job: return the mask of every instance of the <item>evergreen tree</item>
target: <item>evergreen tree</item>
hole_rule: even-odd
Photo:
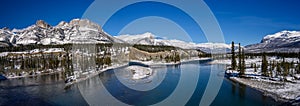
[[[300,50],[298,53],[298,61],[300,61]]]
[[[271,67],[269,68],[268,69],[268,76],[271,77],[273,76],[273,72],[271,71],[273,71]]]
[[[180,61],[180,57],[178,53],[175,53],[175,63]]]
[[[283,76],[285,76],[285,77],[289,75],[289,64],[286,62],[281,63],[283,64]]]
[[[241,60],[242,63],[240,73],[242,75],[246,74],[245,73],[246,66],[245,61],[245,56],[244,49],[242,49],[242,57],[241,55],[242,61]]]
[[[240,44],[239,42],[239,49],[238,53],[239,61],[238,67],[238,71],[241,71],[242,69],[242,57]]]
[[[267,73],[268,65],[268,61],[267,61],[265,53],[263,53],[262,60],[262,64],[261,68],[262,74],[263,76],[267,76],[268,74]]]
[[[282,70],[281,69],[280,64],[277,63],[276,66],[276,76],[281,75]]]
[[[271,69],[274,70],[276,66],[275,64],[275,60],[274,59],[272,63],[271,66],[272,64]]]
[[[257,67],[255,62],[254,65],[254,72],[257,72]]]
[[[298,62],[296,69],[296,73],[299,74],[300,74],[300,63],[298,61],[297,64]]]
[[[231,66],[232,70],[235,70],[236,69],[236,65],[235,52],[234,42],[232,40],[232,44],[231,51],[232,56],[231,60],[232,58],[231,62]]]

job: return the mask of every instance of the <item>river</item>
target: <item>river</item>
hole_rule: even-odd
[[[67,88],[65,86],[62,73],[57,73],[49,75],[30,77],[0,81],[0,105],[41,105],[45,106],[50,105],[98,105],[105,104],[118,105],[122,104],[137,105],[148,105],[168,103],[191,105],[199,105],[205,93],[211,74],[217,73],[221,80],[221,85],[212,102],[210,105],[222,106],[237,105],[251,106],[268,105],[276,105],[280,104],[273,99],[256,90],[229,80],[223,76],[224,70],[224,65],[209,64],[207,61],[201,61],[199,62],[189,62],[177,65],[170,65],[158,67],[151,67],[154,71],[153,75],[145,79],[137,80],[132,80],[129,72],[125,70],[127,66],[109,70],[101,73],[99,75],[73,85]],[[213,93],[212,95],[207,95],[210,97],[214,97]],[[189,78],[183,76],[185,76],[192,76]],[[132,65],[139,65],[137,64],[129,64]],[[216,88],[208,88],[211,89],[218,89]],[[193,82],[197,82],[194,85]],[[197,78],[196,80],[192,78]]]

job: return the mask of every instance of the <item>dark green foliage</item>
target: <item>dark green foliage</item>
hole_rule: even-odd
[[[232,41],[231,54],[232,54],[231,61],[231,67],[234,71],[236,69],[236,65],[235,52],[234,42]]]
[[[279,63],[278,65],[277,63],[276,68],[276,76],[281,75],[282,74],[282,70]]]
[[[279,58],[299,58],[299,56],[300,58],[299,53],[292,52],[286,53],[270,52],[272,53],[246,53],[247,56],[253,57],[258,56],[262,56],[263,54],[267,56],[275,56]]]
[[[104,64],[109,65],[110,66],[112,62],[111,59],[111,57],[105,57],[104,60]]]
[[[297,55],[299,62],[300,60],[300,50],[298,53],[298,57]]]
[[[242,53],[241,56],[242,54],[241,58],[242,58],[241,64],[242,62],[241,67],[240,74],[243,75],[245,74],[246,65],[245,62],[245,56],[244,49],[242,49]]]
[[[268,76],[267,72],[268,70],[268,62],[266,58],[266,56],[267,55],[263,54],[262,59],[262,65],[261,68],[263,77],[264,76]]]
[[[285,76],[285,77],[289,75],[290,74],[289,69],[290,71],[290,64],[287,62],[283,61],[281,64],[281,65],[283,69],[283,76]]]
[[[137,45],[133,45],[133,47],[143,51],[152,52],[150,53],[159,52],[168,51],[175,50],[178,48],[171,46],[167,46],[153,45],[145,45],[135,44]]]
[[[199,53],[198,56],[200,58],[207,57],[211,57],[211,54],[207,53]]]
[[[175,53],[174,62],[177,63],[175,62],[180,62],[180,57],[178,53]]]
[[[240,44],[239,42],[238,56],[239,63],[238,64],[238,71],[241,71],[242,69],[242,56]]]
[[[180,61],[180,57],[179,54],[175,53],[174,55],[168,55],[165,57],[165,61],[168,63],[170,62],[174,62],[175,63]]]
[[[257,67],[255,62],[254,67],[254,72],[257,72]]]
[[[298,61],[296,68],[295,69],[297,74],[300,74],[300,63]]]

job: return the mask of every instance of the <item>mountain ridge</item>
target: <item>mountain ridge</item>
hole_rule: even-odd
[[[36,24],[30,26],[26,28],[20,29],[15,29],[11,30],[3,28],[4,29],[0,29],[0,46],[14,46],[18,45],[39,44],[47,45],[54,44],[76,43],[88,42],[101,43],[107,43],[116,42],[123,43],[123,41],[113,37],[104,32],[102,28],[97,24],[90,21],[91,20],[83,19],[74,19],[69,22],[70,23],[62,21],[58,24],[59,25],[53,26],[49,25],[49,24],[42,20],[37,20]]]
[[[184,49],[195,49],[200,50],[205,52],[210,53],[214,50],[216,50],[219,52],[230,52],[231,48],[231,44],[219,43],[210,43],[212,42],[205,43],[201,43],[187,42],[179,40],[173,39],[166,39],[168,38],[161,39],[162,37],[155,36],[155,35],[149,32],[146,32],[142,34],[131,35],[127,34],[128,35],[123,35],[115,36],[115,37],[123,40],[128,43],[132,44],[136,44],[153,45],[158,45],[171,46],[178,47]],[[235,49],[237,49],[239,45],[235,45]],[[157,39],[158,38],[160,39]]]
[[[246,52],[253,53],[270,52],[299,52],[300,50],[300,31],[292,31],[285,30],[272,34],[267,35],[264,37],[263,38],[260,43],[253,44],[245,46],[246,50]]]
[[[103,30],[101,26],[87,19],[74,19],[69,22],[61,21],[55,26],[51,26],[46,22],[42,20],[37,20],[35,24],[22,29],[15,29],[11,30],[7,28],[0,29],[0,47],[8,47],[13,46],[34,44],[51,45],[59,44],[78,43],[126,43],[133,44],[156,45],[161,45],[172,46],[181,48],[186,49],[195,49],[203,51],[209,53],[214,50],[223,51],[227,53],[231,51],[231,44],[219,43],[199,43],[189,42],[173,39],[169,39],[160,37],[148,32],[141,34],[131,35],[127,34],[127,35],[112,36],[107,33]],[[272,52],[300,52],[300,31],[291,31],[285,30],[277,33],[267,35],[262,39],[260,43],[252,44],[245,46],[245,52],[251,53]],[[239,45],[235,45],[236,51]]]

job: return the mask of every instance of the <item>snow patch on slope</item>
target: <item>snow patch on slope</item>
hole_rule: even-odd
[[[50,26],[49,24],[42,20],[38,20],[35,25],[32,25],[26,28],[22,29],[16,29],[10,30],[5,28],[1,29],[0,30],[0,46],[14,46],[18,45],[39,44],[47,45],[54,44],[76,43],[113,43],[111,42],[123,43],[123,41],[113,37],[103,31],[103,29],[97,24],[89,20],[85,19],[73,19],[68,23],[63,21],[58,24],[59,25],[54,26]]]
[[[133,44],[153,45],[159,45],[172,46],[181,48],[186,49],[197,49],[201,50],[205,52],[211,52],[212,50],[213,49],[226,50],[227,53],[230,49],[231,51],[231,46],[230,44],[218,43],[201,43],[197,44],[192,42],[187,42],[179,40],[173,39],[166,39],[168,38],[161,39],[161,37],[156,36],[153,34],[149,32],[147,32],[143,34],[132,35],[128,35],[130,34],[117,36],[115,37],[121,39],[128,43]],[[239,45],[235,45],[237,49],[237,47]]]

